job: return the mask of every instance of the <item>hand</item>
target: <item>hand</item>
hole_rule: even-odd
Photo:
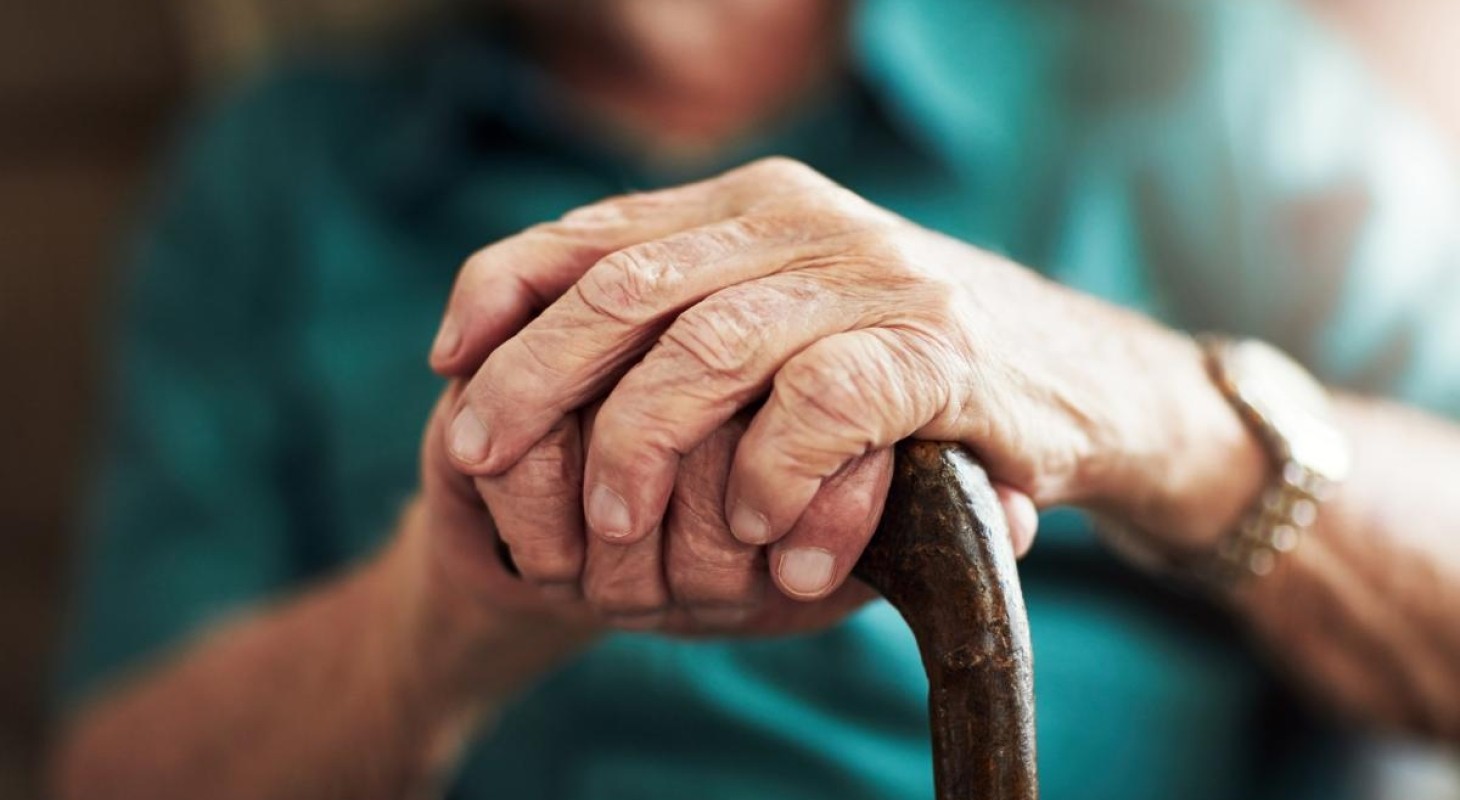
[[[1044,282],[984,254],[933,235],[872,207],[800,166],[768,161],[695,186],[608,201],[499,243],[472,258],[460,277],[432,359],[438,371],[463,373],[488,356],[469,387],[451,432],[458,467],[480,476],[500,475],[573,410],[612,389],[588,445],[588,508],[596,540],[634,549],[658,534],[682,458],[742,407],[765,394],[777,372],[776,387],[739,447],[730,483],[730,516],[741,542],[777,544],[779,554],[800,550],[797,563],[831,570],[805,570],[814,579],[785,591],[815,598],[846,574],[864,542],[837,539],[835,549],[796,540],[795,526],[825,480],[864,452],[879,450],[910,433],[977,443],[966,390],[976,377],[970,330],[962,330],[955,298],[969,292],[955,280],[959,269],[1012,272],[1029,287],[1043,288]],[[1050,428],[1043,453],[1006,445],[992,467],[1019,480],[1037,474],[1028,464],[1049,462],[1067,428]],[[557,295],[562,296],[506,344],[501,341]],[[1028,501],[1008,491],[1019,518],[1033,518]],[[829,357],[842,369],[842,378],[823,388]],[[1015,544],[1026,550],[1034,527],[1030,521]],[[860,385],[847,379],[858,372],[871,379]],[[871,359],[848,358],[859,349]]]
[[[822,628],[835,622],[872,596],[867,587],[853,583],[819,593],[823,601],[807,605],[767,591],[766,548],[739,542],[731,535],[720,511],[730,461],[747,422],[734,417],[686,455],[672,494],[662,533],[627,547],[584,538],[581,501],[582,438],[592,434],[596,408],[577,414],[570,414],[512,467],[499,476],[472,479],[455,470],[444,455],[444,428],[460,392],[448,391],[433,415],[424,446],[423,504],[433,563],[457,596],[499,622],[504,616],[533,626],[558,626],[566,633],[589,634],[601,628],[656,629],[680,635],[720,634],[777,635]],[[834,548],[867,541],[876,525],[890,475],[890,454],[881,450],[856,460],[821,488],[802,524],[802,536]],[[497,541],[505,542],[520,576],[511,575],[497,549]]]

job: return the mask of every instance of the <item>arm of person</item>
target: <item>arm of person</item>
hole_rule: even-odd
[[[422,489],[386,550],[347,574],[207,632],[171,655],[106,688],[71,721],[56,763],[56,784],[61,797],[231,798],[398,797],[432,796],[442,786],[467,735],[486,731],[499,708],[542,675],[579,652],[622,615],[623,601],[594,594],[609,568],[590,557],[573,567],[584,575],[571,586],[510,574],[497,547],[500,539],[522,564],[550,562],[549,539],[582,542],[581,527],[561,538],[559,528],[581,517],[581,459],[560,441],[495,480],[475,483],[447,463],[444,411],[454,407],[455,393],[448,392],[432,417],[423,442]],[[653,613],[653,627],[681,635],[773,635],[820,629],[840,619],[871,596],[865,588],[848,586],[822,603],[808,604],[777,596],[739,607],[701,606],[729,586],[765,579],[757,548],[742,545],[731,561],[733,536],[708,510],[722,506],[724,477],[744,423],[733,423],[687,456],[688,478],[676,485],[677,517],[665,537],[697,544],[672,562],[676,605],[630,616],[619,627],[643,629],[645,613]],[[870,534],[890,471],[886,453],[860,460],[823,491],[809,514],[822,534],[833,531],[863,539]],[[548,595],[547,586],[571,589],[571,595]]]
[[[57,794],[64,798],[212,798],[429,797],[445,783],[462,743],[524,686],[581,649],[590,638],[585,629],[507,613],[450,592],[433,560],[427,511],[420,500],[405,513],[398,537],[385,551],[347,575],[211,631],[172,658],[110,688],[71,723],[56,764]]]
[[[810,497],[850,460],[908,437],[964,442],[995,477],[1044,506],[1071,504],[1101,511],[1154,533],[1173,551],[1210,553],[1260,495],[1272,463],[1210,374],[1200,346],[1154,321],[1045,280],[1016,264],[894,218],[799,164],[771,159],[702,183],[608,201],[483,251],[462,275],[445,326],[456,346],[437,350],[437,368],[490,351],[454,411],[451,456],[461,470],[488,477],[512,466],[566,411],[608,391],[587,446],[584,486],[589,539],[629,547],[656,532],[681,453],[745,404],[758,405],[727,480],[725,519],[740,542],[770,545],[771,568],[783,593],[804,598],[834,589],[864,542],[809,541],[796,527]],[[1364,464],[1310,539],[1324,541],[1237,605],[1295,670],[1296,681],[1366,718],[1453,737],[1460,726],[1460,659],[1453,616],[1460,568],[1452,536],[1460,510],[1444,484],[1460,454],[1455,426],[1390,406],[1345,400],[1342,419]],[[507,296],[496,288],[529,285],[555,300],[510,339],[480,309]],[[805,587],[794,579],[811,557],[826,564]],[[505,378],[535,364],[540,381],[513,384]],[[536,309],[525,303],[504,313],[525,319]],[[598,250],[561,244],[603,243]]]
[[[1274,3],[1235,38],[1214,96],[1201,99],[1221,108],[1226,125],[1210,127],[1227,172],[1242,179],[1239,235],[1226,246],[1209,237],[1196,252],[1162,251],[1166,295],[1177,299],[1173,316],[1193,326],[1258,336],[1292,354],[1334,389],[1338,424],[1352,446],[1352,474],[1297,550],[1278,559],[1274,574],[1250,582],[1231,597],[1233,608],[1299,684],[1364,718],[1455,739],[1460,736],[1460,546],[1460,501],[1448,486],[1460,465],[1460,370],[1453,353],[1460,342],[1460,167],[1452,143],[1438,136],[1421,114],[1395,100],[1338,38],[1302,15]],[[1232,510],[1252,500],[1271,475],[1258,472],[1257,453],[1213,438],[1217,452],[1248,485],[1206,495],[1191,512],[1217,524],[1194,535],[1205,544],[1231,532]],[[1168,206],[1208,215],[1222,204],[1173,202]],[[1147,174],[1182,175],[1179,165],[1163,162]],[[1186,231],[1200,228],[1196,219],[1177,219]],[[1179,124],[1196,131],[1199,114]]]
[[[267,217],[285,195],[276,174],[295,151],[279,91],[272,84],[251,91],[209,118],[189,138],[163,190],[161,205],[134,259],[140,266],[118,354],[119,375],[108,404],[108,438],[90,512],[61,683],[66,718],[51,770],[59,794],[68,797],[399,797],[438,778],[459,738],[516,688],[583,645],[582,625],[549,624],[520,606],[450,600],[423,553],[428,529],[468,542],[490,541],[493,526],[470,482],[450,484],[448,471],[424,464],[421,495],[381,553],[340,577],[338,565],[311,562],[300,543],[321,535],[302,521],[288,442],[307,440],[296,427],[304,419],[279,378],[289,350],[277,295],[289,284],[271,247],[282,238]],[[499,570],[458,581],[488,593],[496,580],[499,600],[517,590]],[[493,551],[483,570],[499,566]]]
[[[1353,447],[1355,467],[1345,488],[1324,507],[1317,524],[1297,550],[1281,559],[1275,572],[1238,591],[1233,604],[1270,651],[1282,658],[1301,685],[1336,700],[1346,712],[1394,727],[1460,741],[1460,571],[1460,497],[1452,490],[1453,476],[1460,475],[1460,426],[1416,410],[1377,400],[1343,396],[1338,403],[1338,418]]]

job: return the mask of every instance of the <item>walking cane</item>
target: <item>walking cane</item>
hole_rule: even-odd
[[[1027,623],[1012,550],[997,497],[982,468],[958,445],[907,441],[897,446],[893,477],[882,520],[856,568],[856,575],[881,593],[904,617],[916,637],[929,682],[929,704],[936,800],[1037,800],[1032,662]],[[506,566],[516,572],[504,545],[498,550]]]
[[[880,592],[902,614],[916,638],[929,682],[929,705],[936,800],[1036,800],[1037,793],[1032,662],[1027,621],[1012,550],[998,499],[982,468],[958,445],[910,441],[898,445],[890,493],[880,525],[856,568],[856,575]]]

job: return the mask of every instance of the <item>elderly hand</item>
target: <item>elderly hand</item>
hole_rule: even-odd
[[[1182,398],[1159,391],[1151,369],[1202,370],[1196,347],[1142,318],[1070,291],[1003,259],[913,225],[874,206],[795,162],[771,159],[690,186],[608,200],[489,247],[463,268],[433,353],[433,365],[445,374],[463,373],[486,358],[464,391],[447,436],[458,469],[482,477],[506,475],[578,409],[606,394],[587,440],[583,487],[592,547],[615,548],[622,563],[611,582],[634,587],[662,585],[662,561],[646,555],[674,545],[663,521],[686,457],[737,414],[763,400],[736,449],[726,482],[724,516],[739,543],[772,546],[771,570],[781,590],[794,597],[823,598],[845,579],[866,541],[866,531],[799,525],[822,486],[856,460],[909,436],[963,442],[977,453],[995,479],[1019,491],[1004,493],[1013,518],[1032,518],[1026,494],[1040,504],[1076,502],[1138,516],[1164,510],[1165,490],[1185,475],[1163,457]],[[1020,553],[1029,547],[1034,523],[1012,525]]]
[[[498,476],[472,478],[457,471],[446,457],[444,431],[458,402],[459,386],[454,386],[438,404],[424,441],[423,502],[437,573],[445,576],[452,597],[520,619],[529,618],[589,633],[604,625],[627,629],[657,629],[681,635],[720,633],[775,635],[818,629],[830,625],[872,596],[866,587],[849,583],[819,603],[805,604],[763,590],[767,582],[764,548],[735,541],[722,516],[726,480],[734,450],[747,425],[743,416],[728,421],[685,455],[668,504],[662,540],[630,547],[584,538],[582,514],[583,439],[591,437],[596,409],[568,415],[517,463]],[[820,489],[800,525],[811,536],[828,539],[843,537],[865,541],[878,518],[890,475],[890,454],[883,450],[857,459]],[[507,544],[513,562],[527,582],[514,578],[497,552],[497,541]],[[667,576],[669,581],[637,579],[643,572]]]

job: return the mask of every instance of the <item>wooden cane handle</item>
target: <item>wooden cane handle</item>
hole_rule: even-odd
[[[879,591],[905,618],[917,640],[928,680],[936,800],[1035,800],[1037,793],[1032,659],[1027,620],[1013,554],[1000,505],[984,471],[960,445],[908,441],[898,445],[891,488],[881,523],[856,569],[856,575]]]

